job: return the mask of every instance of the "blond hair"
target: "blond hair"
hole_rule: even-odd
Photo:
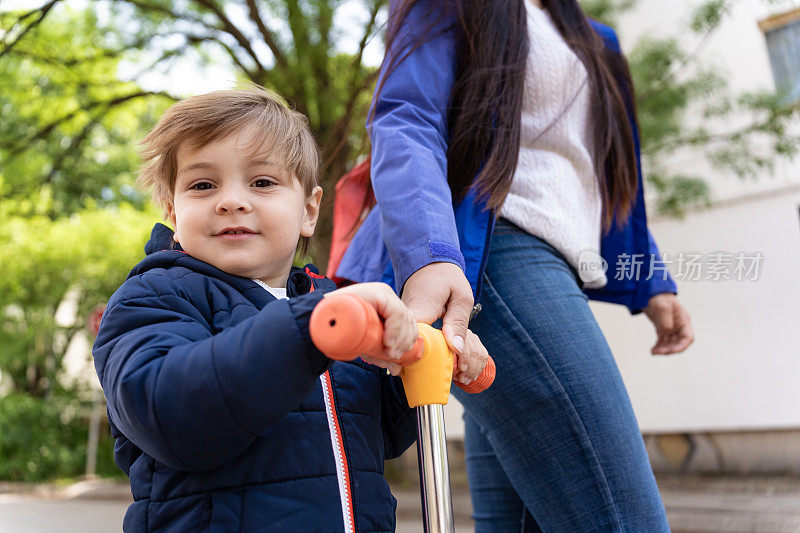
[[[152,192],[153,201],[166,212],[173,205],[177,168],[177,154],[180,144],[187,142],[195,149],[247,127],[253,127],[254,137],[245,149],[252,151],[254,155],[269,152],[270,159],[297,178],[308,197],[319,182],[319,151],[305,116],[290,109],[279,96],[253,84],[249,89],[216,91],[188,98],[169,107],[152,130],[142,141],[141,153],[143,164],[136,183]]]

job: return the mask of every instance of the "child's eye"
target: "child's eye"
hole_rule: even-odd
[[[253,181],[252,185],[255,187],[262,188],[266,188],[271,186],[275,184],[270,180],[266,178],[258,178]]]
[[[199,182],[190,186],[189,188],[195,190],[209,190],[213,188],[212,184],[208,182]]]

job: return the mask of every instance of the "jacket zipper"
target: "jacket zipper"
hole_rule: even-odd
[[[341,502],[344,525],[344,532],[349,533],[355,533],[353,507],[349,469],[344,449],[343,439],[336,409],[330,371],[326,371],[320,377],[331,439]]]

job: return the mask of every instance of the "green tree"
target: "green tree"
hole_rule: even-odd
[[[0,393],[0,454],[4,459],[0,479],[35,481],[58,476],[79,476],[84,470],[91,392],[84,381],[71,383],[63,380],[62,364],[69,343],[84,330],[87,311],[108,299],[140,257],[149,228],[158,217],[148,206],[145,197],[131,186],[138,163],[136,142],[170,98],[166,95],[141,89],[136,83],[120,81],[118,70],[122,58],[106,53],[107,44],[95,11],[58,8],[52,2],[39,11],[0,13],[0,181]],[[104,431],[97,471],[103,474],[119,473],[111,458],[112,442]],[[54,316],[65,299],[76,306],[74,321],[58,322]]]
[[[73,477],[84,473],[89,417],[94,392],[85,380],[70,382],[63,379],[63,364],[68,346],[77,335],[86,334],[86,317],[92,308],[105,302],[123,281],[131,267],[141,259],[149,228],[159,215],[124,204],[101,208],[88,206],[67,217],[51,218],[44,215],[21,216],[8,210],[9,202],[2,202],[0,209],[0,369],[0,454],[3,458],[0,479],[35,481],[61,476]],[[104,475],[120,475],[111,458],[113,445],[107,430],[101,433],[97,472]],[[56,320],[57,310],[66,300],[74,305],[74,316]]]
[[[70,212],[101,191],[114,200],[137,200],[130,186],[130,174],[135,167],[135,154],[129,141],[136,138],[138,123],[120,123],[116,113],[123,107],[152,126],[154,110],[163,108],[174,96],[141,89],[140,78],[150,72],[167,69],[178,59],[193,55],[199,63],[226,62],[241,78],[275,90],[307,116],[321,146],[326,196],[320,223],[321,242],[326,243],[329,232],[333,183],[365,149],[364,120],[376,71],[363,63],[364,50],[378,30],[378,17],[387,0],[362,0],[359,11],[352,13],[352,5],[340,0],[241,0],[233,3],[216,0],[100,0],[84,11],[71,11],[65,0],[50,0],[36,9],[0,13],[3,32],[0,61],[12,92],[2,113],[11,113],[6,130],[0,132],[0,158],[4,163],[2,188],[5,196],[16,194],[29,197],[31,191],[42,191],[50,213]],[[84,179],[82,166],[98,159],[108,171],[107,183],[94,187]],[[142,68],[125,83],[116,74],[121,61],[137,62]],[[116,167],[111,165],[106,148],[122,147]],[[106,138],[99,151],[89,135],[101,131]],[[354,50],[343,50],[351,43]]]
[[[0,50],[0,109],[3,119],[0,123],[0,197],[19,215],[45,215],[53,219],[74,212],[91,200],[107,203],[126,201],[142,205],[145,198],[131,187],[137,164],[136,141],[146,130],[168,99],[163,95],[142,89],[134,83],[120,81],[117,73],[121,58],[109,53],[95,13],[90,10],[76,11],[65,7],[54,12],[49,9],[55,2],[50,2],[36,18],[31,13],[0,13],[0,25],[5,44]]]
[[[348,4],[340,0],[95,0],[93,9],[73,13],[64,8],[68,0],[50,0],[32,10],[0,13],[4,34],[0,57],[7,73],[25,72],[31,75],[2,77],[13,86],[10,95],[28,96],[27,106],[19,106],[20,98],[4,97],[3,114],[15,113],[0,136],[1,158],[7,167],[2,184],[4,194],[25,189],[38,192],[53,213],[78,208],[80,199],[103,192],[110,200],[137,200],[129,180],[136,163],[130,143],[132,131],[114,127],[133,125],[115,121],[115,108],[138,105],[135,115],[151,125],[154,113],[175,97],[141,90],[137,74],[124,83],[114,75],[121,59],[137,60],[142,67],[139,74],[167,69],[178,59],[194,53],[200,62],[224,61],[243,79],[273,88],[308,116],[322,146],[327,201],[319,227],[324,250],[330,223],[330,203],[334,182],[365,149],[363,122],[376,70],[363,63],[364,49],[379,29],[386,0],[362,0],[358,22],[346,16]],[[681,38],[644,39],[632,47],[629,57],[636,87],[647,178],[658,194],[657,211],[680,215],[688,205],[709,203],[709,188],[701,176],[668,174],[663,159],[677,147],[695,146],[704,150],[712,164],[748,177],[770,169],[777,157],[794,157],[798,140],[787,131],[787,124],[797,117],[797,105],[782,105],[778,94],[728,94],[722,72],[702,65],[703,46],[739,0],[698,0],[689,28],[681,28]],[[636,5],[637,0],[584,0],[583,5],[589,14],[612,24],[618,16]],[[750,122],[733,131],[685,124],[684,117],[689,109],[717,124],[734,114],[750,114]],[[93,161],[106,169],[111,186],[78,179]],[[92,131],[103,131],[106,143],[89,141]],[[343,42],[356,35],[357,45],[347,53]],[[75,92],[63,94],[72,83]],[[113,158],[113,147],[123,147]],[[73,104],[65,107],[61,96]],[[28,157],[14,158],[27,150]]]
[[[727,85],[724,72],[703,62],[703,53],[711,35],[723,23],[739,0],[705,0],[697,3],[690,17],[689,27],[668,38],[647,37],[634,44],[627,55],[636,91],[645,178],[656,190],[656,212],[681,217],[689,206],[710,206],[710,189],[705,179],[690,172],[675,174],[668,173],[666,159],[678,148],[692,147],[702,151],[714,168],[731,171],[740,178],[755,178],[772,171],[777,158],[792,158],[797,156],[800,138],[790,127],[800,116],[800,102],[785,102],[781,93],[754,93],[732,94]],[[638,0],[587,0],[582,2],[587,13],[613,26],[619,16],[635,6]],[[702,125],[690,124],[686,119],[688,113],[702,117]],[[727,125],[731,121],[740,125],[732,129]],[[763,0],[769,4],[781,3],[774,0]]]

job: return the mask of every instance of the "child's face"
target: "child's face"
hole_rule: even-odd
[[[285,286],[299,238],[313,235],[318,215],[322,189],[317,186],[308,198],[298,180],[264,156],[253,156],[246,148],[252,137],[252,129],[245,128],[195,150],[184,142],[177,151],[177,171],[173,205],[168,214],[175,228],[175,239],[187,253],[224,271],[238,276],[260,279],[271,286]]]

